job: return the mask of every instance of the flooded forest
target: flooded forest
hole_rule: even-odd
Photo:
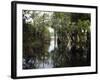
[[[43,11],[27,10],[23,10],[22,12],[23,30],[23,58],[22,56],[23,63],[22,61],[23,69],[37,69],[52,68],[56,68],[71,67],[90,66],[91,64],[91,15],[88,13],[84,13],[58,12]]]

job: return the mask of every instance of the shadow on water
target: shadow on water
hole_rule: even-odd
[[[90,53],[90,49],[83,48],[85,47],[83,46],[77,47],[77,45],[75,45],[75,43],[70,44],[69,46],[67,45],[66,44],[63,40],[63,42],[61,42],[58,36],[56,36],[58,35],[54,36],[54,30],[51,28],[49,28],[50,36],[50,40],[46,42],[46,40],[43,48],[44,49],[40,50],[36,49],[35,52],[36,54],[36,52],[39,53],[39,51],[43,54],[40,54],[32,56],[27,56],[23,58],[23,69],[35,69],[50,68],[54,68],[67,67],[84,66],[88,66],[90,65],[90,61],[88,60],[91,58],[87,56],[90,56],[86,53]],[[49,41],[49,47],[46,43],[48,43]],[[69,44],[70,42],[66,43]],[[48,46],[48,48],[46,47]]]
[[[53,63],[53,59],[52,58],[53,54],[52,51],[54,51],[54,43],[55,45],[54,38],[54,29],[52,28],[48,28],[48,29],[50,33],[50,42],[48,43],[50,43],[47,51],[45,53],[45,46],[44,48],[43,52],[44,50],[44,55],[42,55],[38,56],[40,55],[32,57],[31,56],[27,57],[24,57],[23,62],[23,69],[30,69],[37,68],[35,69],[46,68],[53,68],[54,67]],[[47,45],[49,44],[44,44]],[[35,50],[35,52],[36,52],[36,51]]]

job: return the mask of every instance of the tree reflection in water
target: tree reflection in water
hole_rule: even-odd
[[[34,11],[23,10],[23,69],[31,69],[50,68],[56,68],[65,67],[90,66],[91,60],[90,61],[91,45],[91,41],[90,22],[90,14],[75,13],[53,12]],[[29,22],[28,18],[29,19],[34,21]],[[27,17],[26,15],[32,15]],[[77,16],[77,18],[75,19],[73,18]]]

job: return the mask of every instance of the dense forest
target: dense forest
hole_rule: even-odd
[[[80,13],[62,12],[58,12],[40,11],[24,10],[22,11],[23,27],[23,69],[31,69],[48,68],[52,68],[69,67],[88,66],[90,66],[91,61],[90,57],[91,53],[91,31],[90,27],[91,21],[91,15],[88,13]]]

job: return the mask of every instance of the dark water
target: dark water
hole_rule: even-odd
[[[35,58],[31,57],[23,58],[23,69],[35,69],[50,68],[64,67],[68,67],[81,66],[90,66],[90,60],[89,62],[90,58],[90,55],[88,55],[90,52],[89,53],[90,49],[87,49],[83,47],[77,48],[75,44],[73,47],[70,43],[70,40],[68,43],[67,48],[63,46],[65,44],[61,45],[57,43],[59,42],[57,41],[58,39],[57,34],[55,37],[54,34],[54,30],[52,30],[52,35],[53,33],[52,37],[51,35],[50,38],[51,36],[50,43],[48,50],[49,51],[45,54],[47,55],[41,56],[35,56]]]

